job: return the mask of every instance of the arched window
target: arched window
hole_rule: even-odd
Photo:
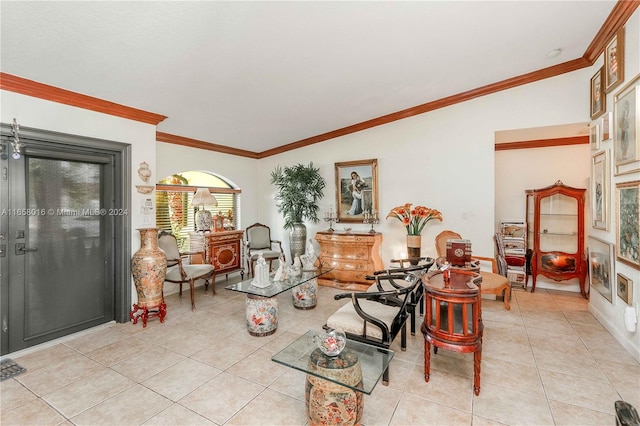
[[[239,227],[239,199],[241,191],[222,177],[207,172],[197,171],[185,171],[168,176],[158,181],[156,185],[156,227],[172,232],[176,236],[181,251],[188,250],[189,233],[196,231],[195,222],[195,214],[197,207],[191,206],[191,201],[197,189],[201,187],[207,187],[217,200],[218,206],[207,205],[203,207],[214,215],[220,215],[225,217],[225,229],[235,229]]]

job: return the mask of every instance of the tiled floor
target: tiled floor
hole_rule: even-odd
[[[292,307],[289,292],[280,296],[279,330],[272,336],[259,338],[248,335],[244,321],[244,295],[223,289],[226,281],[220,280],[215,298],[197,288],[196,310],[191,312],[188,291],[181,300],[175,295],[167,296],[168,314],[164,325],[154,318],[144,330],[141,324],[116,324],[13,358],[29,371],[1,383],[1,425],[259,425],[305,425],[304,374],[270,361],[272,355],[308,329],[319,329],[331,313],[346,300],[333,301],[336,290],[320,286],[318,308],[303,312]],[[554,292],[538,289],[535,294],[515,290],[510,311],[506,311],[501,301],[483,300],[484,338],[480,396],[473,396],[473,355],[441,351],[432,358],[431,382],[423,382],[423,341],[421,333],[409,338],[407,352],[401,352],[395,343],[396,356],[391,365],[389,387],[379,383],[372,395],[365,397],[363,425],[383,425],[615,425],[614,402],[622,398],[640,408],[640,366],[588,312],[587,301],[572,293]]]

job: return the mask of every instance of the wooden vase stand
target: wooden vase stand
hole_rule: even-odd
[[[141,307],[137,304],[133,304],[133,309],[130,313],[130,318],[133,322],[134,325],[137,324],[139,318],[143,319],[142,320],[143,328],[146,328],[148,318],[159,317],[162,324],[167,313],[166,304],[163,300],[159,305],[151,306],[147,306]]]

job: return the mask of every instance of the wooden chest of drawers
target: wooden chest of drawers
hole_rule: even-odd
[[[228,275],[229,273],[239,271],[244,278],[244,269],[242,265],[242,246],[243,230],[234,230],[232,231],[208,232],[204,233],[207,262],[212,264],[215,268],[215,275],[224,274]]]
[[[374,271],[384,269],[384,265],[380,256],[382,233],[366,233],[318,232],[315,237],[320,246],[319,260],[326,267],[332,267],[332,271],[318,278],[319,285],[331,286],[342,289],[365,290],[373,283],[365,279],[366,275],[371,275]]]

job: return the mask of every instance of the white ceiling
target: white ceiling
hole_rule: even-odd
[[[526,73],[582,57],[616,3],[609,1],[292,1],[288,2],[150,1],[0,1],[1,68],[3,72],[169,117],[158,125],[158,131],[255,152],[260,152]],[[563,50],[559,57],[549,59],[546,54],[557,47]]]

